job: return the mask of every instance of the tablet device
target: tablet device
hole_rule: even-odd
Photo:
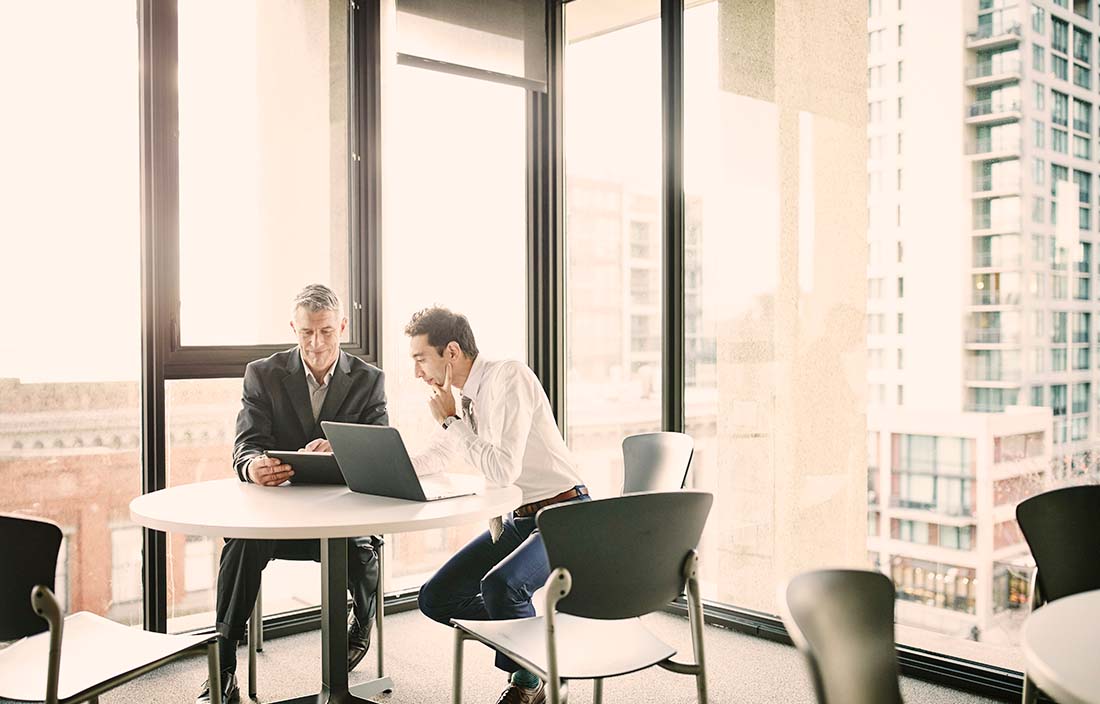
[[[338,463],[333,453],[325,452],[273,451],[266,451],[266,455],[280,460],[293,468],[294,473],[290,480],[291,484],[326,484],[347,485],[340,470]]]

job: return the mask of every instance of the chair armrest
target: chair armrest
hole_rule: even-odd
[[[64,621],[62,612],[54,594],[49,588],[43,585],[37,585],[31,589],[31,605],[37,615],[47,621],[50,635],[49,655],[45,704],[57,704],[60,659],[62,644]]]

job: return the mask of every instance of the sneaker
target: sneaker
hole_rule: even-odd
[[[503,692],[496,704],[544,704],[545,700],[544,683],[540,681],[537,687],[533,688],[523,688],[511,682]]]
[[[222,700],[223,704],[233,704],[240,701],[240,693],[235,674],[235,672],[230,671],[221,672],[222,688]],[[209,684],[209,680],[203,682],[201,694],[195,699],[195,704],[210,704],[211,700]]]
[[[369,648],[371,635],[371,624],[368,623],[365,627],[359,623],[353,611],[350,617],[348,629],[348,672],[352,671],[365,657]]]

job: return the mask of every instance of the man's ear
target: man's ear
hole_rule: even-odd
[[[447,357],[448,361],[454,361],[461,355],[461,348],[456,341],[450,341],[447,346]]]

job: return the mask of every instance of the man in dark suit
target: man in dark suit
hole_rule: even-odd
[[[239,479],[269,487],[279,487],[293,475],[293,467],[265,454],[268,450],[332,451],[319,423],[326,420],[378,425],[388,424],[383,371],[341,351],[340,340],[347,323],[335,292],[316,283],[303,289],[295,299],[291,326],[298,339],[297,347],[248,364],[243,381],[242,408],[238,416],[233,461]],[[271,540],[227,539],[222,552],[217,585],[216,621],[225,703],[240,700],[235,674],[237,643],[242,639],[260,587],[262,570],[271,559],[320,560],[319,540]],[[377,538],[365,537],[348,540],[348,586],[354,601],[348,632],[348,670],[352,669],[366,656],[375,609],[375,596],[379,575],[375,549]],[[205,684],[196,704],[210,701],[209,686]]]

